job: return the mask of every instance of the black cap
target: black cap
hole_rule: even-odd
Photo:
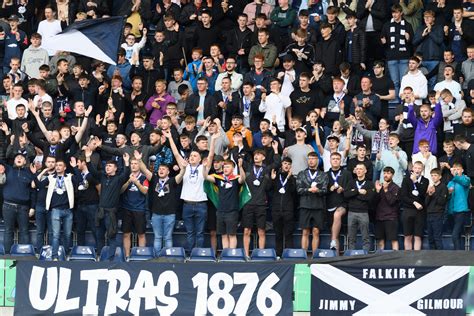
[[[294,61],[294,58],[292,54],[287,54],[283,56],[283,62]]]
[[[27,158],[26,155],[22,152],[17,152],[16,154],[15,152],[14,158],[15,160],[17,156],[20,155],[26,159]]]
[[[17,15],[13,14],[9,16],[8,21],[13,21],[13,20],[15,21],[19,21],[19,17]]]
[[[236,118],[234,119],[239,119],[243,120],[243,118],[242,114],[238,113],[237,113],[233,115],[232,118],[232,119]]]

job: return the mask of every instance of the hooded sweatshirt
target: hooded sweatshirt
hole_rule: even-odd
[[[39,67],[45,64],[48,65],[49,63],[49,56],[47,50],[40,47],[35,48],[31,44],[23,53],[22,62],[21,60],[22,69],[26,74],[32,78],[39,78],[40,74],[39,71]]]

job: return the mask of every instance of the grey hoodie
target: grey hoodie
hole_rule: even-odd
[[[49,56],[47,51],[40,47],[34,48],[31,44],[23,53],[23,55],[21,63],[21,67],[22,71],[26,73],[29,77],[38,79],[40,75],[39,72],[39,67],[45,64],[48,65],[49,63]]]

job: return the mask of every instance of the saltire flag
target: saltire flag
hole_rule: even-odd
[[[47,40],[41,47],[50,51],[64,51],[76,53],[102,61],[106,63],[115,65],[124,23],[124,17],[118,16],[105,18],[84,20],[72,24],[63,31]]]
[[[213,183],[208,181],[204,181],[204,190],[208,197],[217,209],[219,206],[219,196],[218,198],[219,187]],[[245,181],[241,186],[239,193],[239,210],[243,208],[251,198],[251,193]],[[210,175],[219,179],[224,180],[223,176],[215,174]],[[235,175],[234,177],[230,178],[229,176],[230,180],[240,177]]]

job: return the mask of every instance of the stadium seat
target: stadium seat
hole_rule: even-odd
[[[152,247],[133,247],[131,250],[131,255],[130,253],[129,261],[143,261],[150,260],[155,258],[154,248]]]
[[[81,260],[90,261],[96,261],[96,255],[94,247],[90,246],[74,246],[72,249],[71,254],[69,258],[69,261]]]
[[[283,260],[306,260],[307,258],[307,254],[305,249],[292,249],[288,248],[283,250],[282,257]]]
[[[115,253],[113,259],[109,261],[118,262],[125,262],[125,256],[122,247],[116,247]],[[108,246],[104,246],[101,251],[100,256],[100,261],[107,261],[108,259],[108,254],[110,247]]]
[[[276,261],[277,257],[275,249],[271,248],[263,249],[259,249],[257,248],[252,251],[251,256],[251,260],[254,261]]]
[[[369,251],[360,249],[355,249],[353,250],[347,250],[344,252],[344,256],[350,256],[363,255],[367,255]]]
[[[247,262],[246,258],[245,253],[243,248],[232,249],[230,248],[226,248],[222,250],[220,261],[223,262]]]
[[[162,248],[159,254],[159,258],[164,258],[181,262],[183,262],[186,260],[185,251],[183,247],[171,247],[167,248]]]
[[[389,253],[395,251],[391,249],[377,249],[376,252],[378,254],[385,253]]]
[[[35,250],[33,245],[29,244],[15,244],[11,246],[10,254],[13,256],[35,256]]]
[[[215,251],[211,248],[193,248],[191,252],[190,259],[190,261],[198,261],[211,262],[215,262],[216,260]]]
[[[1,256],[5,255],[5,249],[3,244],[0,244],[0,255],[3,255]]]
[[[314,252],[313,257],[313,259],[320,258],[332,257],[336,257],[337,255],[336,250],[328,249],[318,249]]]
[[[48,245],[44,245],[46,246],[43,246],[40,252],[39,260],[46,261],[51,261],[53,260],[52,255],[52,246]],[[66,261],[66,257],[64,248],[63,246],[59,246],[58,253],[58,260],[61,261]]]

